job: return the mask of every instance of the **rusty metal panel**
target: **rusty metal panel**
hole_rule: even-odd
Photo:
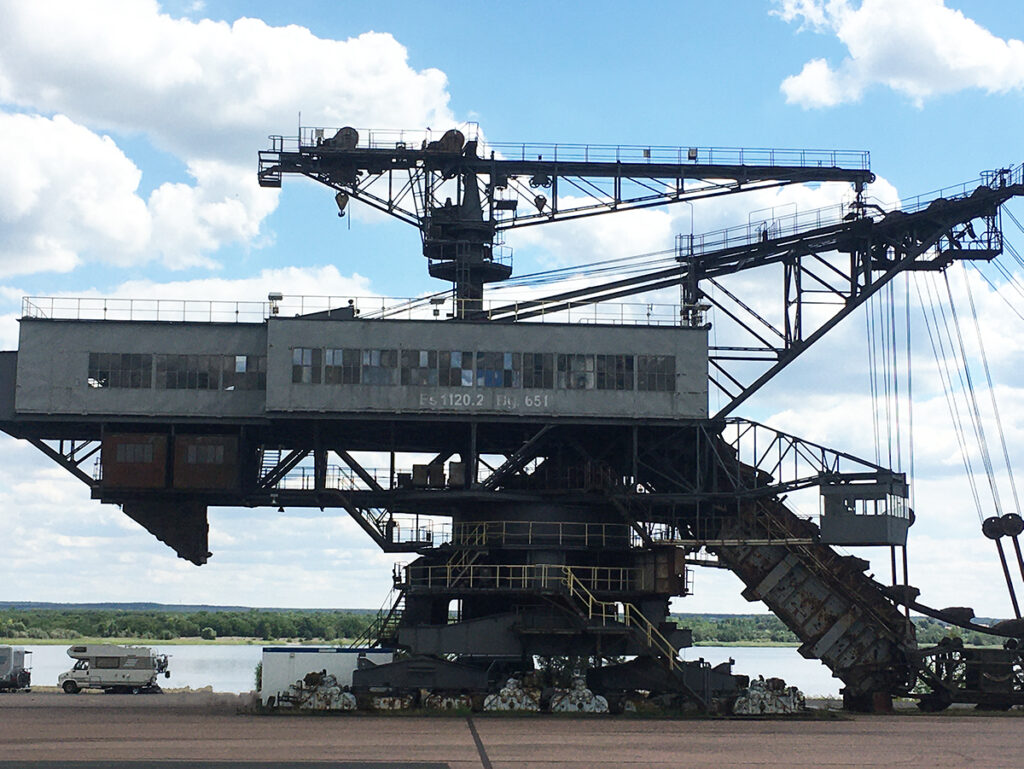
[[[239,472],[238,439],[234,436],[179,436],[174,439],[174,487],[182,489],[201,489],[216,490],[237,488],[239,484]]]
[[[104,436],[101,449],[102,475],[102,484],[106,487],[129,488],[163,488],[166,484],[167,444],[167,436],[162,434],[132,434],[109,434]]]

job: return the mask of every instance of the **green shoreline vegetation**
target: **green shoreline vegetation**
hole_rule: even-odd
[[[200,610],[109,608],[40,608],[22,607],[0,608],[0,642],[11,644],[113,643],[118,644],[252,644],[274,642],[335,644],[359,637],[375,618],[375,612],[355,610],[290,610],[286,609]],[[718,615],[684,614],[671,617],[679,626],[691,629],[694,646],[799,646],[799,639],[774,615]],[[999,645],[1002,639],[973,631],[964,631],[929,618],[915,618],[918,642],[923,646],[932,645],[949,636],[961,637],[965,644],[975,646]]]
[[[162,644],[185,643],[244,643],[248,640],[275,641],[282,639],[329,642],[358,637],[374,618],[372,613],[340,611],[255,610],[235,611],[175,611],[108,609],[56,609],[10,608],[0,610],[0,639],[16,639],[20,642],[63,642],[136,643],[143,641]]]

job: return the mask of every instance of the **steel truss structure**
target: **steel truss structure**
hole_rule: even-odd
[[[286,173],[307,176],[336,190],[340,214],[354,198],[419,228],[430,275],[452,282],[458,310],[451,322],[480,334],[479,350],[501,349],[488,341],[497,331],[569,308],[678,286],[683,301],[678,334],[700,332],[709,306],[734,323],[750,341],[708,348],[707,383],[725,399],[716,415],[664,416],[489,413],[298,413],[261,407],[251,413],[48,414],[19,410],[14,396],[18,354],[0,354],[0,428],[30,442],[90,487],[93,498],[113,503],[185,558],[200,565],[210,557],[206,513],[209,506],[343,509],[385,552],[408,553],[415,560],[395,571],[393,593],[362,641],[407,651],[409,659],[354,673],[354,686],[409,691],[494,690],[509,675],[531,669],[536,656],[589,658],[588,685],[620,704],[630,690],[665,693],[712,709],[729,701],[741,684],[725,666],[680,662],[678,651],[690,638],[669,619],[669,599],[691,592],[690,565],[705,562],[734,571],[744,583],[746,598],[763,601],[802,639],[801,654],[823,660],[844,683],[846,704],[863,709],[893,694],[913,695],[917,681],[953,681],[919,651],[904,607],[917,599],[908,586],[884,586],[866,573],[868,562],[836,552],[829,544],[903,544],[910,521],[905,477],[889,468],[731,415],[741,404],[903,271],[944,269],[956,261],[993,258],[1002,249],[999,206],[1024,191],[1024,166],[988,174],[978,184],[899,209],[884,210],[867,202],[863,187],[873,179],[866,153],[565,145],[485,145],[479,136],[361,133],[304,128],[296,139],[273,138],[259,160],[259,184],[279,188]],[[850,183],[855,197],[847,207],[679,241],[672,267],[524,302],[483,308],[483,288],[512,274],[499,234],[512,228],[810,181]],[[782,270],[780,322],[769,320],[720,280],[758,267]],[[118,446],[145,439],[146,484],[113,472]],[[823,497],[822,528],[792,513],[784,495],[817,486]],[[234,474],[224,482],[189,460],[213,455],[210,445],[235,459]],[[295,319],[340,324],[355,320],[352,308]],[[398,465],[406,455],[432,457],[409,468]],[[120,321],[96,323],[97,338]],[[304,377],[301,345],[293,380]]]

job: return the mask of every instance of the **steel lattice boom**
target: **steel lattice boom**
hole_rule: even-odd
[[[500,242],[500,233],[513,228],[798,183],[836,181],[862,186],[873,180],[866,151],[762,150],[571,145],[488,145],[453,128],[436,141],[406,133],[375,132],[364,141],[354,128],[336,130],[301,129],[299,138],[271,137],[271,148],[259,153],[259,183],[265,187],[280,187],[284,174],[301,174],[333,188],[342,214],[351,197],[419,228],[431,276],[453,282],[462,313],[477,310],[484,284],[505,279],[511,275],[511,259]]]

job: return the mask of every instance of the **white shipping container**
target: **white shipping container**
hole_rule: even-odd
[[[352,672],[357,669],[359,656],[363,655],[372,663],[379,665],[392,662],[394,654],[391,650],[339,647],[296,646],[264,647],[262,651],[262,674],[261,701],[266,706],[272,697],[276,703],[281,694],[288,692],[289,688],[308,674],[323,672],[334,676],[342,686],[352,686]]]

